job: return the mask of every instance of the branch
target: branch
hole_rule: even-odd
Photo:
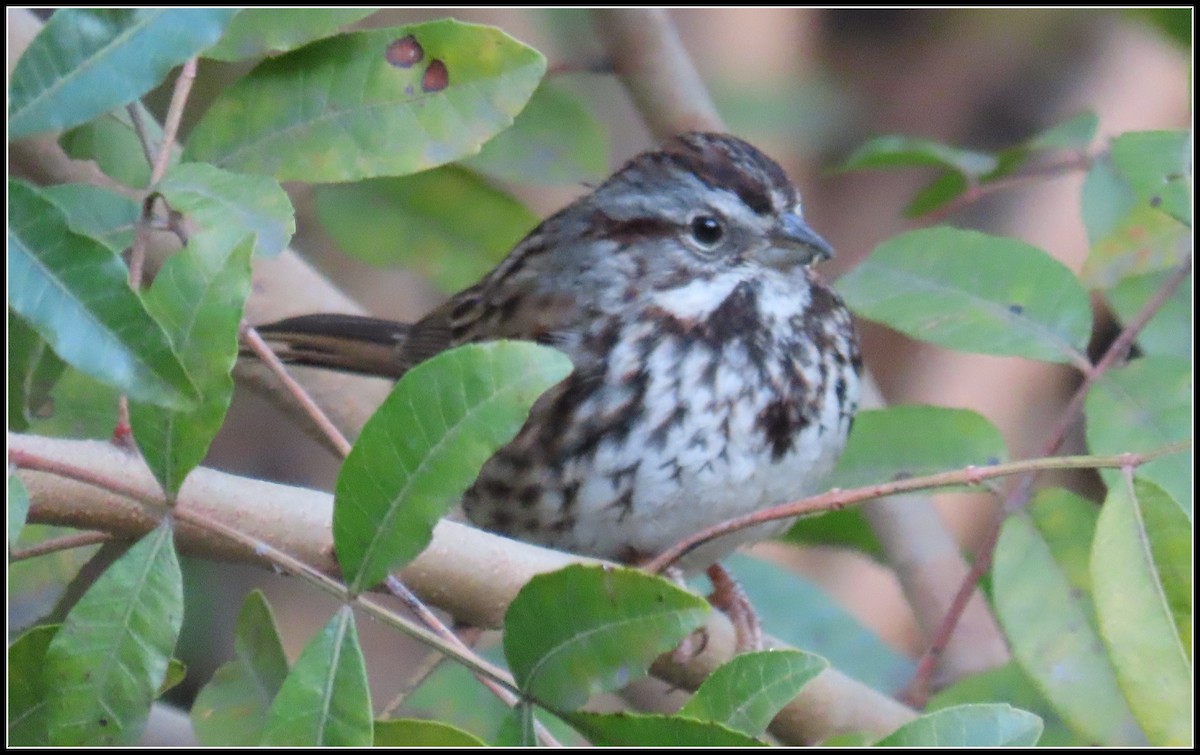
[[[772,521],[842,509],[850,505],[875,498],[951,486],[979,485],[986,480],[1036,471],[1097,468],[1118,468],[1140,465],[1163,456],[1182,452],[1191,448],[1191,440],[1185,440],[1165,445],[1141,454],[1132,453],[1104,456],[1082,456],[1039,458],[984,467],[969,466],[963,469],[844,490],[836,489],[795,502],[772,507],[725,521],[681,541],[648,563],[645,568],[652,573],[661,573],[679,559],[705,543],[733,532]]]
[[[225,474],[199,467],[183,483],[174,510],[180,521],[176,539],[182,551],[208,558],[271,566],[267,548],[281,552],[333,579],[338,575],[331,538],[332,498],[328,494]],[[499,628],[509,602],[532,576],[586,560],[494,535],[445,519],[436,526],[430,546],[399,572],[405,584],[425,601],[449,612],[460,622],[482,627]],[[30,496],[29,521],[105,531],[122,538],[137,538],[157,525],[158,511],[139,502],[161,500],[161,490],[142,461],[104,442],[63,440],[9,433],[9,450],[55,460],[89,471],[100,478],[121,480],[132,498],[56,475],[19,469]],[[863,731],[882,736],[913,718],[912,710],[831,668],[814,680],[779,714],[771,730],[790,743],[814,743],[839,733]],[[694,689],[705,676],[734,655],[734,631],[725,615],[713,611],[706,626],[709,641],[703,652],[683,665],[665,658],[654,666],[655,675],[675,686]],[[217,522],[240,533],[235,539],[196,523],[202,520]]]
[[[725,127],[699,75],[692,64],[665,10],[645,8],[593,10],[594,26],[608,54],[612,67],[654,135],[661,139],[686,131],[726,131]]]

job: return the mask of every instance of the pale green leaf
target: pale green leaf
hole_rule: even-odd
[[[219,667],[197,696],[190,713],[193,728],[200,743],[209,747],[247,747],[256,745],[261,741],[270,708],[288,673],[288,664],[271,609],[262,593],[256,589],[248,595],[237,618],[234,640],[235,659]]]
[[[1089,741],[1111,746],[1142,744],[1143,737],[1123,697],[1102,642],[1089,617],[1091,606],[1072,586],[1030,518],[1023,513],[1007,517],[997,545],[993,570],[993,593],[996,612],[1017,660],[1059,713]]]
[[[216,41],[236,10],[230,9],[67,9],[56,11],[17,62],[11,76],[9,92],[9,139],[16,139],[44,131],[67,128],[134,101],[163,81],[169,71]]]
[[[1091,566],[1095,601],[1101,632],[1124,694],[1152,746],[1188,746],[1192,745],[1193,685],[1190,654],[1191,630],[1190,605],[1185,628],[1176,623],[1185,589],[1190,603],[1190,584],[1181,584],[1180,575],[1191,573],[1190,525],[1177,505],[1152,484],[1114,484],[1101,511],[1092,551]]]
[[[244,236],[244,241],[221,260],[206,254],[205,244],[199,240],[170,258],[161,269],[145,298],[147,309],[163,324],[201,395],[198,407],[181,413],[138,402],[130,402],[130,418],[135,437],[147,463],[164,489],[173,496],[188,475],[203,459],[222,424],[233,394],[231,371],[239,353],[238,332],[244,304],[250,289],[250,260],[253,239]]]
[[[701,721],[682,716],[670,716],[627,712],[609,713],[597,713],[578,711],[563,716],[594,745],[646,748],[653,747],[743,747],[766,746],[761,742],[718,723]]]
[[[560,711],[577,709],[596,693],[616,690],[645,675],[654,659],[673,647],[698,627],[710,608],[704,600],[661,579],[633,569],[572,565],[555,572],[536,576],[524,586],[508,608],[505,619],[504,648],[507,661],[520,688],[539,702]],[[570,610],[546,611],[547,606],[570,606]]]
[[[463,168],[448,166],[416,174],[318,187],[316,194],[317,217],[343,251],[373,264],[402,264],[426,274],[443,290],[452,293],[473,284],[494,267],[535,226],[539,220],[516,199]]]
[[[508,127],[532,94],[545,70],[545,57],[494,28],[444,20],[406,26],[342,34],[265,61],[220,95],[191,134],[184,154],[187,160],[206,161],[230,170],[271,175],[280,180],[335,182],[390,175],[403,175],[439,166],[475,153],[491,137]]]
[[[8,745],[14,747],[48,746],[45,663],[47,650],[53,638],[59,629],[59,625],[44,625],[31,628],[13,641],[8,649]]]
[[[72,609],[47,650],[45,671],[47,684],[49,741],[57,746],[129,746],[138,741],[156,695],[164,680],[183,619],[182,577],[173,542],[174,533],[169,520],[165,521],[135,544],[101,575]]]
[[[1089,447],[1095,454],[1113,454],[1148,451],[1192,436],[1192,377],[1189,360],[1173,357],[1156,356],[1133,360],[1124,366],[1107,371],[1094,385],[1085,404],[1087,438]],[[1159,484],[1191,517],[1193,472],[1192,453],[1181,452],[1159,458],[1138,467],[1136,475]],[[1118,472],[1104,469],[1103,477],[1111,486],[1117,480]]]
[[[10,306],[44,338],[64,361],[98,379],[117,387],[132,398],[169,406],[186,407],[194,400],[196,391],[158,323],[147,312],[127,281],[127,270],[118,257],[97,242],[68,230],[66,218],[54,204],[25,184],[9,180],[10,215],[8,269]]]
[[[375,720],[373,747],[418,747],[422,748],[441,747],[482,747],[486,744],[474,735],[455,727],[441,722],[416,719]]]
[[[884,242],[857,268],[837,282],[837,287],[856,314],[892,327],[912,337],[952,349],[1057,362],[1080,362],[1091,330],[1091,312],[1087,294],[1067,268],[1041,250],[1017,240],[946,227],[910,231]]]
[[[308,643],[286,677],[268,713],[262,744],[269,746],[304,747],[370,746],[373,736],[372,712],[365,665],[352,611],[348,606],[342,606],[322,631]]]
[[[900,405],[883,409],[861,411],[857,416],[846,448],[826,486],[846,489],[933,474],[972,466],[985,467],[1005,462],[1008,456],[1004,439],[994,425],[981,415],[970,410],[918,405]]]
[[[327,36],[341,27],[354,23],[374,13],[374,8],[271,8],[244,8],[232,20],[218,44],[205,51],[204,57],[225,61],[236,61],[289,51],[310,41]]]
[[[1031,713],[1003,704],[976,704],[958,706],[926,714],[900,728],[878,742],[876,746],[929,748],[934,747],[1028,747],[1037,744],[1043,728],[1041,720]]]
[[[721,724],[751,737],[760,736],[775,715],[796,696],[805,684],[829,666],[828,662],[819,656],[792,650],[779,650],[739,654],[712,672],[678,713],[683,716]]]
[[[583,99],[559,86],[543,82],[517,117],[512,127],[501,132],[485,144],[479,154],[465,159],[464,164],[489,176],[518,183],[561,184],[603,180],[608,171],[608,139],[603,127],[587,107]]]

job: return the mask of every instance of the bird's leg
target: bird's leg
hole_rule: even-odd
[[[710,604],[725,614],[730,619],[735,631],[737,653],[756,651],[763,649],[763,636],[761,623],[757,614],[741,586],[729,571],[717,562],[707,568],[706,573],[713,587],[713,592],[707,597]]]

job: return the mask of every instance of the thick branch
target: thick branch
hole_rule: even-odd
[[[494,628],[500,626],[508,603],[531,577],[582,559],[493,535],[447,520],[436,527],[430,547],[399,573],[406,585],[424,600],[444,609],[465,623]],[[239,477],[199,467],[186,480],[177,499],[177,510],[220,522],[331,575],[337,575],[331,540],[332,500],[329,494]],[[812,682],[778,717],[772,729],[789,743],[816,742],[837,733],[861,731],[884,735],[912,718],[912,711],[880,693],[831,669]],[[142,504],[93,486],[50,474],[20,470],[20,476],[31,494],[29,521],[103,531],[132,539],[154,527],[158,514]],[[75,441],[9,434],[9,450],[54,459],[116,480],[145,499],[155,499],[161,491],[143,462],[105,442]],[[714,612],[706,628],[709,638],[705,651],[684,665],[665,660],[655,666],[655,675],[674,685],[693,689],[708,673],[733,655],[733,630],[725,616]],[[180,549],[203,557],[269,566],[269,561],[258,549],[231,541],[210,531],[181,523],[177,534]]]

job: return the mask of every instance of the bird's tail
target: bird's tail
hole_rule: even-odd
[[[411,326],[383,319],[355,315],[335,314],[314,314],[290,318],[256,328],[283,361],[294,364],[321,367],[395,379],[399,378],[407,368],[401,357]]]

